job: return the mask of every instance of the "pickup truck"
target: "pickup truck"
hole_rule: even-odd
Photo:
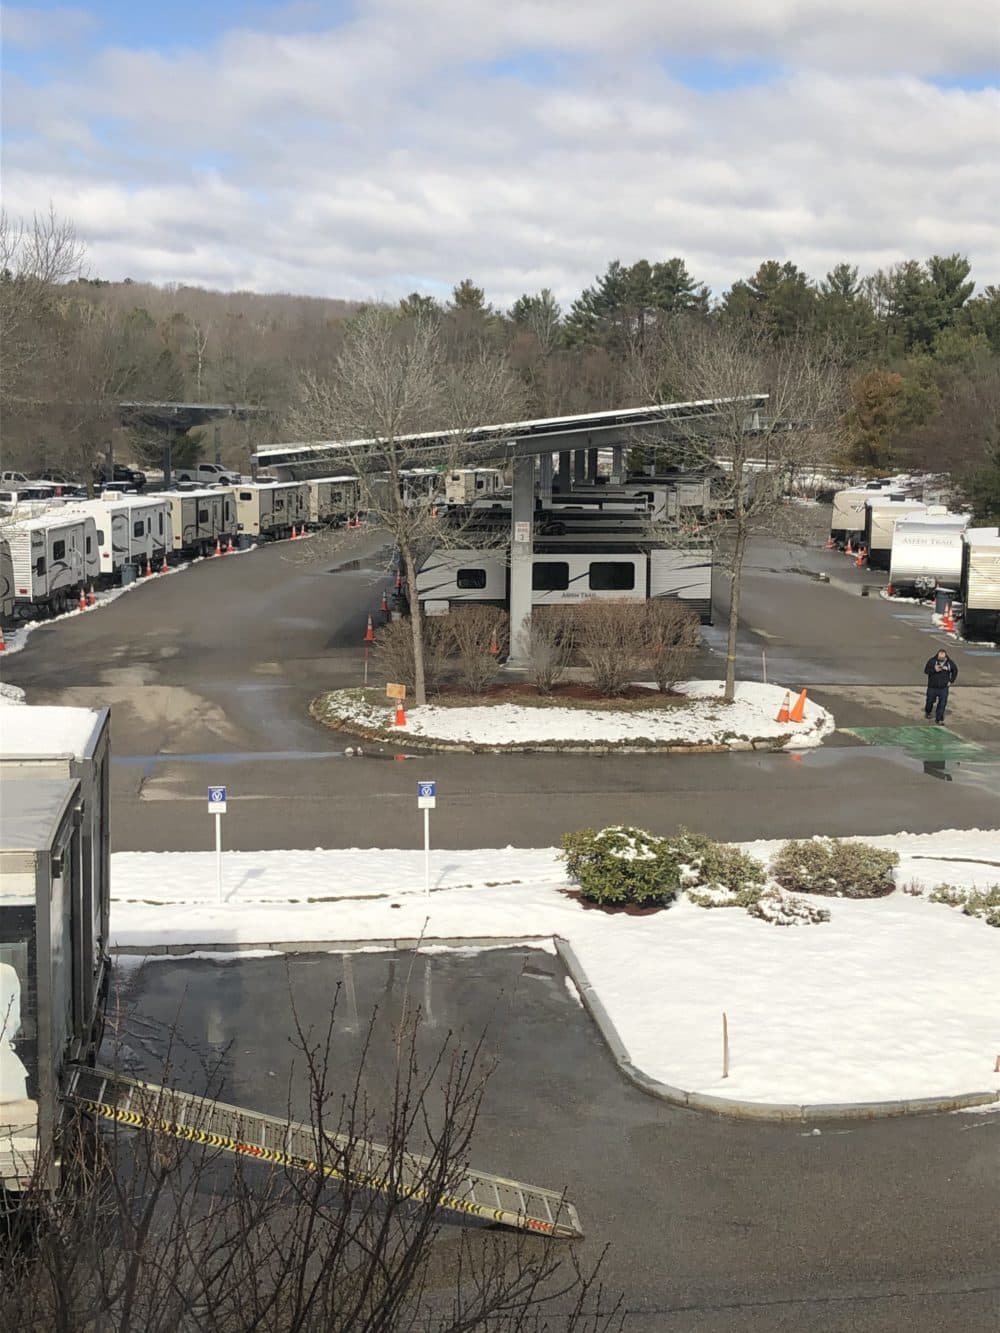
[[[193,482],[204,486],[223,485],[234,485],[240,482],[241,476],[238,472],[224,467],[220,464],[204,462],[185,466],[175,469],[174,476],[178,483],[184,483]]]

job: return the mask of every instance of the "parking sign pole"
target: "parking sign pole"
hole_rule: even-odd
[[[216,813],[215,818],[216,856],[217,884],[218,903],[221,905],[223,900],[222,889],[222,864],[221,813]]]
[[[430,890],[430,822],[429,820],[430,810],[426,807],[423,812],[424,816],[424,858],[425,880],[425,896],[429,898]]]

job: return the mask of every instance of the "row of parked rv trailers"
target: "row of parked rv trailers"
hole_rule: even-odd
[[[950,513],[944,505],[927,504],[890,485],[877,483],[836,493],[834,499],[830,539],[839,546],[865,550],[869,568],[887,571],[888,582],[896,593],[927,596],[946,589],[962,607],[965,634],[970,637],[994,637],[1000,630],[1000,528],[971,527],[969,514]]]
[[[289,536],[294,528],[319,528],[341,522],[358,508],[359,485],[356,477],[338,477],[292,483],[254,484],[198,490],[154,493],[106,492],[97,500],[17,506],[0,524],[0,618],[26,618],[47,612],[58,614],[74,605],[83,589],[126,581],[148,565],[158,568],[165,559],[204,555],[231,541],[240,546]]]

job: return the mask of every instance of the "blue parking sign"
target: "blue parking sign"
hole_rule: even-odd
[[[226,813],[227,801],[227,786],[210,786],[208,789],[208,813]]]
[[[431,809],[435,808],[436,802],[436,781],[418,781],[417,785],[418,791],[418,809]]]

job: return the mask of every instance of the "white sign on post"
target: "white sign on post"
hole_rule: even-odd
[[[423,810],[424,814],[424,858],[425,880],[425,896],[429,897],[430,889],[430,851],[429,814],[430,810],[436,807],[436,781],[418,781],[417,788],[418,809]]]
[[[530,522],[524,521],[515,521],[514,526],[514,541],[517,543],[528,543],[531,538],[531,526]]]
[[[222,858],[221,817],[227,810],[227,786],[209,786],[208,791],[208,812],[215,815],[217,891],[218,903],[222,904]]]

